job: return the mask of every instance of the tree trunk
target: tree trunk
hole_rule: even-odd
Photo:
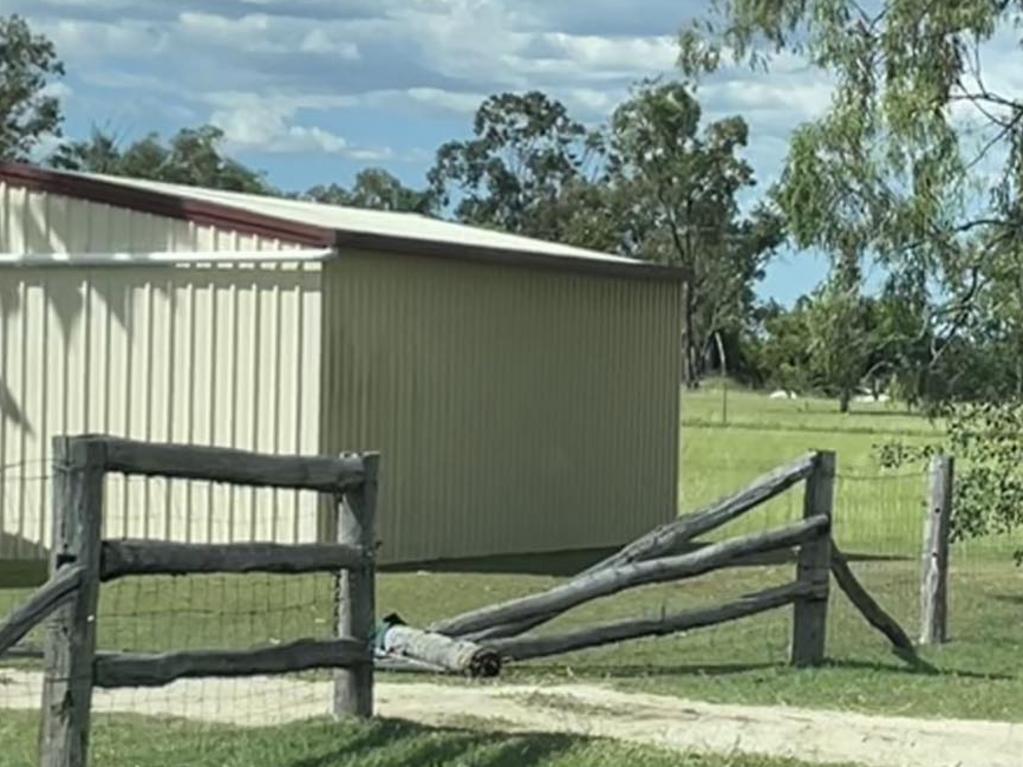
[[[840,395],[839,405],[841,414],[849,413],[852,394],[851,390],[848,386],[843,386]]]

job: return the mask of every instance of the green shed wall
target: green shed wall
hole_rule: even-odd
[[[322,451],[377,449],[383,452],[379,523],[383,562],[411,561],[600,547],[620,544],[677,514],[681,285],[677,283],[379,253],[345,252],[323,268]]]

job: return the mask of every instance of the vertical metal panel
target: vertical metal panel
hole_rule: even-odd
[[[159,441],[189,442],[284,452],[319,451],[320,265],[265,263],[176,267],[46,268],[0,267],[0,558],[42,556],[49,539],[49,447],[52,434],[95,432]],[[312,495],[203,487],[197,483],[111,476],[108,480],[106,534],[192,540],[314,540],[317,535],[317,501]],[[85,252],[212,249],[284,249],[282,243],[114,208],[0,185],[0,251],[15,253],[77,251]]]
[[[375,253],[346,253],[324,268],[324,450],[380,449],[384,456],[378,520],[384,561],[405,561],[616,545],[675,515],[678,480],[680,287],[673,284]]]

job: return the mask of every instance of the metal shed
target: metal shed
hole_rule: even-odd
[[[678,480],[681,277],[677,271],[594,252],[422,217],[7,164],[0,175],[0,559],[42,557],[49,538],[48,468],[50,436],[59,433],[100,432],[139,439],[207,444],[285,453],[377,449],[384,453],[379,517],[383,560],[390,563],[610,546],[675,516]],[[318,500],[281,492],[163,483],[157,480],[109,481],[107,535],[202,541],[256,540],[307,541],[331,534]]]

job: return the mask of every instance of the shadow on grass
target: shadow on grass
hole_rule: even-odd
[[[1023,594],[999,594],[993,595],[993,599],[1000,602],[1023,606]]]
[[[513,736],[496,739],[491,734],[441,728],[431,729],[393,720],[381,720],[373,724],[370,730],[333,751],[291,762],[285,767],[332,767],[339,764],[360,764],[364,763],[414,765],[424,767],[447,764],[471,764],[475,767],[527,767],[548,763],[550,759],[570,749],[574,743],[571,737],[555,734],[532,734],[528,736]]]

